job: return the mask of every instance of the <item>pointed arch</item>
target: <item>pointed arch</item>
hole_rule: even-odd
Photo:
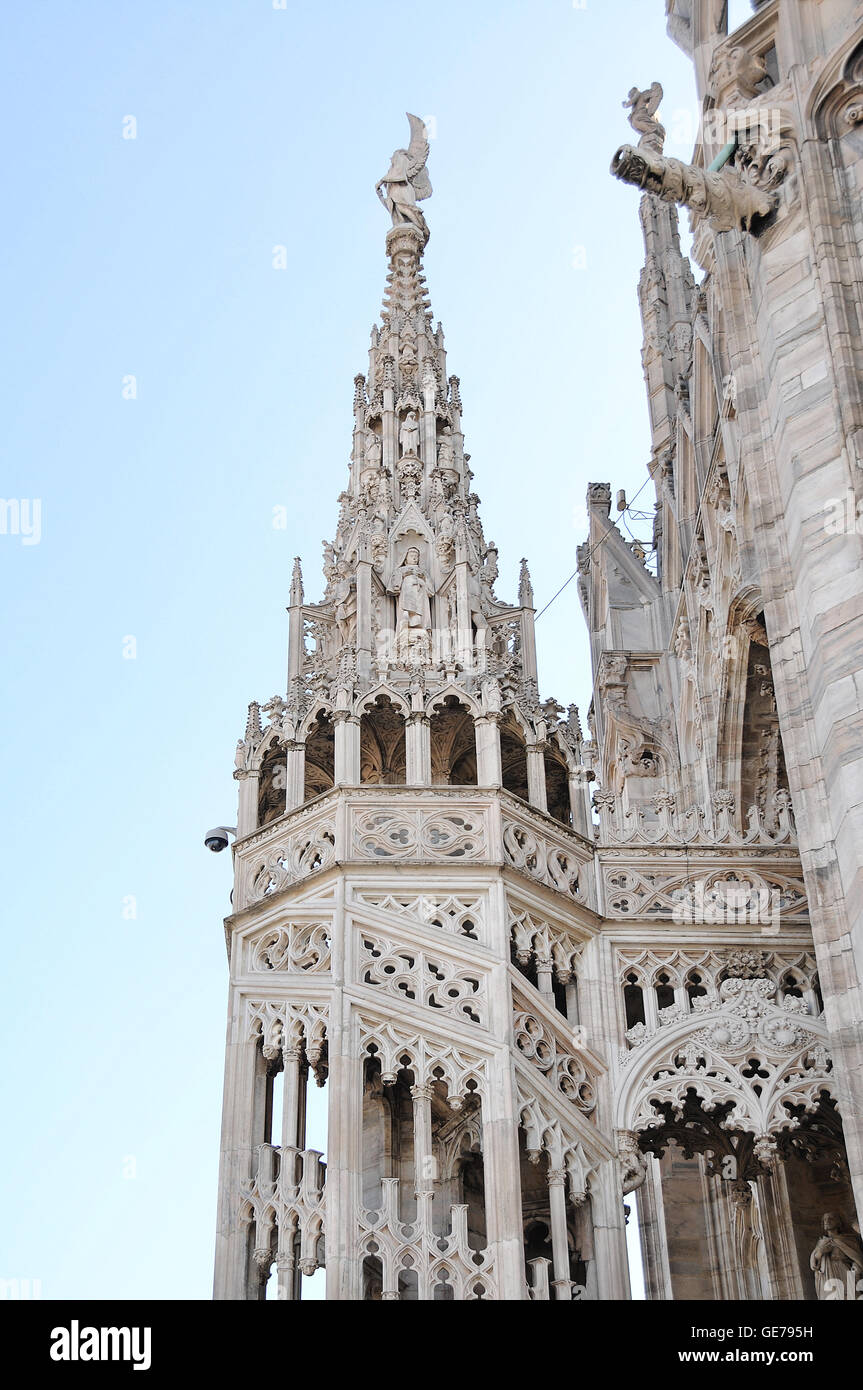
[[[361,702],[362,710],[360,717],[360,779],[363,784],[402,786],[406,784],[406,722],[407,706],[401,697],[392,698],[390,691],[383,690],[375,696],[374,692]]]

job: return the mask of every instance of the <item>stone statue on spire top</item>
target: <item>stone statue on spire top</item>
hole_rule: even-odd
[[[424,123],[418,116],[407,113],[411,134],[408,149],[397,149],[393,154],[389,171],[376,185],[376,193],[391,215],[393,226],[412,225],[422,233],[424,240],[428,241],[429,231],[424,216],[417,203],[431,195],[432,188],[426,168],[429,146]]]

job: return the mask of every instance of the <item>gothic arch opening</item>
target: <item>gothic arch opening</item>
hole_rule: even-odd
[[[569,788],[569,770],[565,758],[559,748],[552,741],[543,752],[545,772],[547,808],[549,814],[564,825],[572,826],[572,815]]]
[[[399,708],[385,695],[378,695],[371,707],[367,707],[361,716],[360,751],[362,784],[393,785],[406,785],[406,753],[405,720]]]
[[[774,799],[777,791],[788,791],[788,780],[774,690],[771,661],[762,613],[749,627],[750,635],[746,667],[740,757],[740,810],[744,820],[755,805],[767,824],[772,826],[775,818]]]
[[[258,826],[265,826],[286,812],[286,753],[284,747],[273,741],[264,755],[261,766],[258,795]]]
[[[467,706],[454,695],[449,695],[433,712],[430,719],[431,767],[433,785],[477,785],[477,768],[475,728],[473,718]]]
[[[330,715],[322,711],[317,716],[306,738],[304,768],[304,802],[333,787],[335,763],[333,722]]]
[[[523,731],[513,716],[509,714],[501,723],[500,732],[502,779],[503,788],[524,801],[529,801],[528,787],[526,742]]]
[[[528,1150],[524,1125],[519,1127],[519,1146],[523,1244],[525,1281],[536,1299],[543,1301],[565,1298],[596,1298],[591,1201],[588,1196],[578,1208],[571,1200],[569,1177],[565,1170],[553,1168],[551,1153],[544,1149],[537,1153]],[[556,1280],[568,1281],[571,1286],[568,1291],[555,1285]],[[558,1216],[553,1213],[553,1204],[558,1204]]]
[[[639,1133],[639,1146],[646,1157],[646,1181],[639,1193],[639,1218],[665,1226],[659,1240],[642,1226],[642,1247],[650,1289],[666,1288],[675,1300],[804,1299],[824,1298],[823,1280],[849,1273],[855,1252],[863,1262],[863,1245],[853,1228],[854,1206],[841,1123],[833,1099],[824,1090],[814,1112],[803,1105],[786,1104],[790,1125],[772,1134],[772,1150],[759,1135],[725,1125],[734,1106],[731,1100],[706,1108],[703,1099],[689,1088],[679,1114],[670,1103],[655,1106],[664,1123]],[[686,1220],[664,1225],[661,1213],[686,1211]],[[849,1297],[847,1290],[834,1294],[838,1298]]]

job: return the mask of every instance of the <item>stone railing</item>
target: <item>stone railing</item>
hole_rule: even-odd
[[[276,893],[295,882],[337,864],[357,863],[504,864],[571,900],[593,904],[593,844],[501,789],[380,787],[337,788],[236,842],[234,910],[239,911]]]
[[[600,818],[598,840],[601,845],[725,845],[737,847],[761,845],[797,845],[796,834],[790,795],[784,790],[777,791],[773,799],[773,816],[769,820],[757,806],[752,806],[747,813],[747,829],[742,833],[734,824],[735,808],[733,795],[726,791],[717,791],[708,805],[695,805],[680,811],[672,794],[658,793],[646,805],[623,808],[615,793],[600,789],[595,792],[593,800]]]

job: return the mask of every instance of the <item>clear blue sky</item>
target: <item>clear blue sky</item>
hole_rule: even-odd
[[[445,327],[450,369],[461,377],[466,433],[487,535],[500,546],[500,596],[514,598],[519,557],[528,555],[539,608],[574,568],[588,480],[638,489],[649,453],[636,287],[642,256],[637,193],[610,178],[610,156],[630,134],[621,103],[631,85],[663,81],[670,153],[689,155],[696,116],[690,66],[664,33],[664,0],[442,0],[412,9],[392,0],[272,5],[272,0],[53,0],[7,8],[1,129],[6,210],[3,497],[41,500],[41,540],[2,534],[4,946],[0,1278],[38,1279],[46,1297],[209,1297],[211,1287],[227,980],[222,920],[228,908],[230,857],[207,854],[201,835],[213,823],[234,821],[233,753],[249,701],[284,689],[290,564],[301,553],[309,598],[320,597],[321,538],[332,536],[350,451],[352,390],[384,292],[386,218],[373,189],[406,134],[405,110],[434,119],[426,269],[434,311]],[[588,706],[589,653],[574,583],[538,624],[542,694]],[[288,529],[272,528],[273,507],[289,506]],[[273,246],[286,246],[288,270],[272,269]],[[123,378],[136,377],[137,399],[123,399]],[[137,139],[123,139],[124,117],[136,118]]]

